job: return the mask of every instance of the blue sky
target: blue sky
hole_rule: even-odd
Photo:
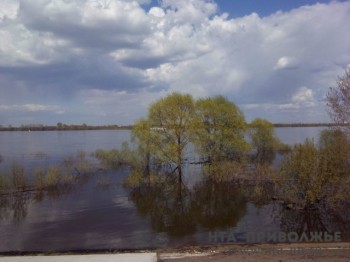
[[[350,20],[350,1],[260,1],[163,0],[159,1],[141,0],[134,1],[124,0],[0,0],[0,125],[43,124],[54,125],[58,122],[70,124],[131,124],[137,119],[146,115],[149,104],[173,92],[191,93],[195,98],[223,95],[239,106],[249,121],[257,117],[265,118],[273,122],[330,122],[324,98],[330,86],[334,86],[338,75],[342,75],[346,67],[350,65],[350,35],[346,34]]]
[[[231,1],[219,0],[215,2],[217,2],[219,6],[219,10],[223,12],[228,12],[230,15],[230,17],[238,17],[250,14],[254,12],[261,16],[267,16],[279,11],[287,12],[298,7],[308,5],[312,5],[318,3],[328,3],[331,1],[325,0],[320,0],[318,1],[310,0],[261,0]]]

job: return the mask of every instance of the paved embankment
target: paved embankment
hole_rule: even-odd
[[[70,261],[79,262],[157,262],[157,253],[129,253],[127,254],[117,254],[95,255],[66,255],[34,256],[26,256],[0,257],[0,262],[72,262]]]

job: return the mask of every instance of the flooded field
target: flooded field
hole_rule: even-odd
[[[164,247],[175,247],[187,245],[206,245],[233,242],[258,242],[281,241],[279,234],[283,234],[299,241],[304,232],[318,234],[316,239],[324,241],[324,232],[328,232],[328,240],[337,241],[349,240],[349,212],[334,214],[313,210],[306,211],[285,208],[278,200],[264,199],[252,201],[250,187],[229,183],[213,183],[202,177],[201,165],[187,165],[184,169],[184,187],[175,186],[170,179],[165,186],[147,187],[136,190],[125,187],[122,183],[130,171],[126,166],[116,170],[97,167],[99,162],[89,154],[98,149],[108,150],[121,147],[122,143],[130,140],[130,131],[51,131],[47,132],[0,132],[0,153],[2,157],[0,172],[6,172],[15,163],[20,163],[25,169],[29,181],[34,180],[34,170],[39,166],[62,165],[66,157],[70,155],[74,156],[79,152],[84,152],[84,158],[94,165],[94,173],[75,177],[75,182],[61,188],[43,191],[30,190],[8,194],[3,194],[0,198],[0,231],[2,238],[0,242],[0,252],[15,251],[54,251],[110,249],[138,249]],[[277,128],[276,133],[284,143],[292,144],[302,142],[307,138],[317,138],[322,128]]]

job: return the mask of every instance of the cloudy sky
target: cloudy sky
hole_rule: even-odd
[[[239,106],[249,122],[257,116],[274,122],[324,122],[329,120],[324,98],[330,86],[334,86],[337,76],[343,74],[346,67],[350,65],[350,1],[272,0],[211,1],[207,0],[40,0],[0,0],[0,126],[42,123],[54,126],[58,122],[70,124],[131,124],[137,119],[146,115],[150,103],[172,92],[190,93],[196,98],[223,95]]]

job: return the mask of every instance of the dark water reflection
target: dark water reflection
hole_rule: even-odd
[[[241,192],[229,184],[221,183],[214,183],[210,180],[198,183],[191,191],[183,186],[179,187],[177,184],[169,185],[160,184],[159,186],[145,187],[135,190],[130,195],[130,199],[134,202],[137,209],[141,216],[146,217],[150,219],[152,228],[157,232],[164,232],[171,236],[177,237],[191,235],[197,232],[201,228],[207,230],[226,229],[235,227],[240,220],[246,213],[246,201]]]
[[[143,187],[137,190],[127,191],[120,183],[129,170],[124,170],[122,175],[116,176],[112,173],[102,175],[104,180],[109,175],[110,184],[99,184],[99,177],[93,177],[88,181],[75,187],[38,194],[34,192],[21,193],[0,197],[0,231],[2,238],[0,245],[0,252],[11,251],[55,251],[78,250],[115,249],[138,249],[162,247],[174,247],[188,245],[201,245],[216,244],[212,242],[209,236],[213,232],[233,232],[240,234],[251,232],[279,231],[288,232],[330,232],[343,231],[342,240],[348,239],[349,225],[349,215],[344,212],[340,215],[331,214],[325,210],[317,210],[307,211],[287,209],[277,202],[262,205],[258,208],[252,202],[248,201],[247,192],[230,183],[218,183],[208,180],[202,181],[190,189],[172,182],[163,183],[150,187]],[[242,239],[237,241],[246,242]]]

